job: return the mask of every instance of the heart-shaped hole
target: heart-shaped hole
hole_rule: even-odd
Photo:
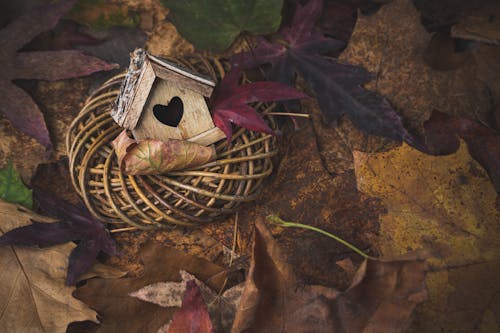
[[[177,97],[173,97],[167,105],[158,104],[154,105],[153,109],[153,113],[156,119],[162,123],[169,126],[176,127],[178,126],[183,116],[183,103],[181,99]]]

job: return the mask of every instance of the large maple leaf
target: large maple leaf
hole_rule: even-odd
[[[39,193],[35,187],[34,193],[43,211],[54,217],[60,219],[60,222],[50,223],[43,223],[35,221],[30,225],[24,226],[11,230],[0,237],[0,245],[15,245],[36,246],[45,247],[65,243],[69,241],[80,241],[70,255],[66,284],[71,285],[76,283],[79,276],[87,271],[94,263],[100,251],[113,255],[117,254],[117,250],[114,242],[102,223],[92,216],[83,206],[77,206],[59,198],[50,193]]]
[[[405,129],[399,116],[382,96],[364,89],[362,85],[373,79],[373,75],[363,68],[341,63],[337,59],[325,56],[328,52],[337,51],[344,46],[343,42],[326,37],[319,29],[315,28],[315,23],[321,13],[323,6],[322,0],[310,0],[305,5],[297,4],[297,9],[290,26],[283,26],[278,33],[278,37],[272,42],[262,37],[257,37],[257,47],[252,51],[234,55],[231,60],[233,64],[244,69],[249,69],[267,63],[272,65],[268,75],[270,79],[290,84],[294,82],[297,74],[301,76],[308,87],[314,91],[325,119],[329,123],[336,123],[344,114],[360,129],[370,134],[386,137],[399,141],[405,140],[413,145],[418,145],[412,135]]]
[[[18,52],[25,45],[38,35],[55,27],[60,18],[72,8],[77,0],[63,0],[54,4],[50,4],[27,13],[12,22],[0,31],[0,75],[0,92],[2,96],[2,102],[0,106],[0,112],[11,121],[14,127],[34,138],[48,149],[51,149],[52,145],[43,115],[37,105],[27,93],[11,82],[16,79],[58,80],[78,77],[88,75],[94,72],[116,68],[115,64],[110,64],[94,57],[84,55],[82,52],[74,50]]]
[[[226,135],[229,142],[231,142],[232,134],[231,122],[249,130],[262,132],[270,134],[274,134],[258,112],[246,103],[280,101],[303,98],[308,96],[284,83],[265,81],[251,83],[238,86],[241,70],[238,66],[234,66],[217,86],[210,99],[210,107],[215,125],[221,129]]]

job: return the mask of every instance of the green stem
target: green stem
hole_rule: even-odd
[[[364,253],[364,252],[348,242],[337,236],[316,227],[299,223],[289,222],[283,220],[278,216],[272,215],[267,216],[267,220],[277,225],[284,227],[292,227],[305,229],[314,231],[324,235],[333,239],[342,244],[366,259],[377,259],[374,257],[372,257]]]

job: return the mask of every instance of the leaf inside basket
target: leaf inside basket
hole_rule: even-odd
[[[216,152],[213,146],[204,146],[189,141],[170,139],[166,141],[154,140],[145,140],[137,141],[129,137],[126,131],[122,131],[120,134],[112,143],[118,158],[119,165],[122,172],[129,175],[143,175],[162,174],[170,171],[181,170],[205,164],[216,158]]]

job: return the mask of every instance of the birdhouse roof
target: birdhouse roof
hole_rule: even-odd
[[[118,96],[112,110],[111,115],[116,122],[121,126],[128,129],[134,129],[138,122],[155,80],[157,78],[175,82],[179,85],[209,98],[215,86],[215,82],[208,78],[172,63],[164,59],[150,55],[144,49],[136,49],[131,55],[131,59],[128,71],[123,82]]]

